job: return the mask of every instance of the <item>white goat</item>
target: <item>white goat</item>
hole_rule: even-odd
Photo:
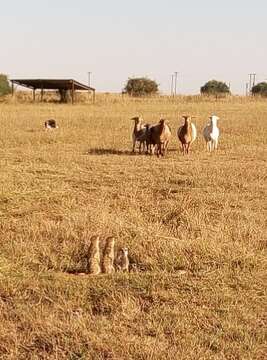
[[[218,145],[219,133],[219,129],[217,126],[217,121],[220,118],[215,115],[212,115],[210,118],[210,123],[205,127],[203,131],[203,135],[207,145],[207,150],[210,152],[216,149],[217,149]]]

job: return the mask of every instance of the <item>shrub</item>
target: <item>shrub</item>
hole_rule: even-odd
[[[267,97],[267,82],[262,82],[260,83],[259,83],[253,86],[251,91],[253,95],[258,95],[262,96]]]
[[[226,94],[230,94],[230,90],[226,83],[220,81],[214,80],[210,80],[203,86],[202,86],[200,90],[201,94],[213,95]]]
[[[123,91],[132,96],[143,96],[155,94],[158,92],[158,85],[155,81],[145,77],[140,77],[142,78],[129,78],[126,85]]]
[[[3,96],[9,94],[11,92],[11,88],[9,83],[7,75],[3,74],[0,74],[0,96]]]

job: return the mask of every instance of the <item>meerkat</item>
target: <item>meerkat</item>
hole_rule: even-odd
[[[111,274],[112,273],[115,271],[114,266],[114,248],[115,242],[114,237],[107,237],[105,247],[103,253],[102,265],[102,269],[103,273]]]
[[[97,275],[98,274],[101,272],[100,261],[99,239],[99,236],[92,236],[91,239],[91,241],[88,253],[88,272],[91,274]]]
[[[129,266],[128,249],[124,247],[122,248],[120,248],[117,255],[115,263],[117,271],[129,272]]]

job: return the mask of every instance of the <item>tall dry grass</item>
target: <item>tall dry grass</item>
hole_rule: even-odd
[[[0,138],[0,243],[0,359],[264,359],[265,326],[266,223],[266,102],[236,98],[214,101],[165,98],[138,100],[106,95],[98,96],[96,104],[73,105],[37,104],[0,104],[1,133]],[[83,250],[91,235],[97,233],[104,239],[109,235],[117,236],[117,246],[126,245],[129,249],[131,260],[139,269],[136,273],[80,277],[73,273],[85,270]],[[167,118],[173,131],[169,154],[163,159],[147,156],[131,155],[131,117],[140,113],[151,124],[163,116]],[[188,158],[181,155],[175,134],[184,113],[195,114],[199,136]],[[220,118],[221,136],[218,153],[211,154],[206,153],[201,131],[210,113],[216,113]],[[43,132],[44,120],[54,117],[61,127],[55,132]]]

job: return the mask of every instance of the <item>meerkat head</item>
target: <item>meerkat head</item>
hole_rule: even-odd
[[[93,235],[90,240],[91,242],[91,244],[93,244],[97,245],[99,242],[99,236],[95,235]]]
[[[109,236],[111,237],[107,237],[106,241],[106,245],[113,246],[114,246],[115,242],[115,240],[113,236]]]
[[[120,249],[120,251],[126,258],[128,255],[128,248],[124,247]]]

